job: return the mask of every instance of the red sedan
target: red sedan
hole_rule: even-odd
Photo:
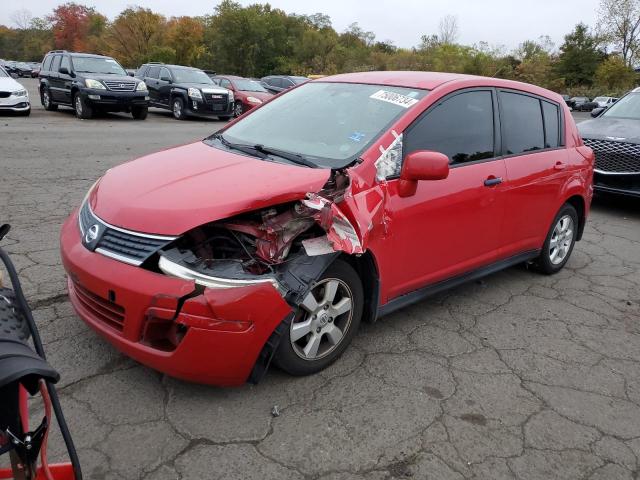
[[[584,229],[592,197],[593,153],[582,142],[566,105],[559,95],[535,86],[499,79],[426,72],[369,72],[334,76],[301,85],[263,105],[203,141],[149,155],[109,170],[90,190],[81,206],[68,218],[61,232],[61,252],[68,276],[69,298],[81,318],[115,347],[140,362],[175,377],[221,386],[259,380],[272,361],[294,376],[317,372],[336,360],[348,346],[362,321],[370,321],[442,290],[519,263],[530,262],[547,275],[563,269]]]
[[[235,99],[234,116],[237,117],[268,100],[275,95],[268,91],[257,81],[241,77],[229,75],[216,75],[211,78],[217,84],[232,91]]]

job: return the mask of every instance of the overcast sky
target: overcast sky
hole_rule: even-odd
[[[459,42],[470,45],[484,40],[495,46],[502,45],[510,49],[527,39],[535,39],[541,35],[549,35],[557,46],[576,23],[582,22],[595,27],[599,0],[387,0],[383,1],[349,0],[271,0],[270,4],[289,13],[308,14],[319,12],[327,14],[331,17],[335,29],[340,32],[353,22],[358,22],[363,29],[375,32],[377,40],[391,40],[396,46],[409,47],[419,44],[421,35],[437,33],[439,21],[444,16],[449,14],[457,16],[460,30]],[[137,5],[150,8],[167,16],[200,15],[211,13],[218,2],[214,0],[101,0],[76,0],[76,2],[92,6],[111,19],[128,6]],[[43,16],[51,12],[54,7],[65,2],[60,0],[23,0],[16,2],[4,1],[4,6],[0,10],[0,24],[12,25],[11,17],[13,10],[9,4],[29,10],[34,16]],[[248,0],[240,0],[240,4],[267,3]]]

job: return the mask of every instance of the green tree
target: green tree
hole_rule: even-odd
[[[121,12],[109,26],[106,36],[106,43],[109,53],[114,56],[124,64],[133,67],[138,66],[143,62],[156,60],[151,54],[164,45],[164,35],[167,22],[165,17],[150,10],[139,7],[130,7]]]
[[[598,66],[595,75],[595,82],[599,87],[604,89],[608,92],[622,92],[632,88],[636,80],[636,75],[633,69],[629,67],[621,57],[612,55]]]
[[[564,82],[567,87],[573,87],[581,85],[592,86],[596,70],[604,57],[604,53],[599,49],[600,41],[596,36],[590,33],[587,26],[581,23],[576,25],[573,31],[564,37],[564,42],[560,48],[560,54],[554,70],[558,77],[564,78]]]

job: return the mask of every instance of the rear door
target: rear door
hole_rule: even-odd
[[[479,88],[454,92],[427,109],[403,134],[403,156],[417,150],[429,150],[446,154],[450,160],[450,172],[447,179],[435,181],[419,181],[415,195],[408,197],[398,196],[398,180],[388,181],[389,195],[387,205],[393,248],[387,249],[379,261],[384,262],[390,298],[415,290],[425,285],[448,279],[492,262],[497,258],[500,241],[500,228],[505,207],[502,180],[505,176],[504,160],[498,158],[499,136],[495,91],[491,88]]]
[[[64,98],[65,96],[61,85],[60,78],[59,69],[61,64],[62,56],[58,54],[53,56],[53,60],[51,64],[51,70],[48,75],[50,91],[52,100],[57,103],[60,102],[64,102]]]
[[[73,78],[70,73],[71,73],[72,69],[70,58],[68,55],[63,55],[61,61],[60,65],[60,69],[66,68],[68,73],[59,73],[58,78],[59,85],[60,89],[60,93],[62,97],[64,103],[70,104],[72,100],[71,97],[71,93]]]
[[[163,105],[167,106],[169,105],[173,79],[173,78],[168,68],[163,67],[160,69],[160,73],[158,83],[158,102]]]
[[[552,220],[556,214],[560,193],[569,172],[567,151],[564,147],[562,110],[558,104],[549,100],[522,92],[509,90],[499,90],[498,97],[500,106],[502,149],[504,155],[508,182],[506,191],[507,205],[503,229],[504,255],[541,248]]]

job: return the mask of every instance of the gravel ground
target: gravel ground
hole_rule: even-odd
[[[70,111],[44,112],[34,94],[35,81],[26,79],[36,105],[30,118],[1,117],[0,220],[10,222],[14,229],[4,243],[18,266],[44,340],[50,362],[62,372],[61,399],[88,479],[305,479],[340,480],[417,478],[422,479],[640,479],[640,203],[628,199],[596,198],[584,236],[564,271],[550,278],[521,268],[513,268],[404,309],[362,329],[344,356],[328,370],[310,377],[292,378],[272,369],[261,385],[230,389],[196,386],[162,376],[123,357],[92,333],[73,313],[66,296],[57,238],[62,220],[78,205],[92,182],[108,168],[145,153],[201,138],[222,125],[215,121],[174,121],[168,113],[153,113],[142,123],[119,114],[78,122]],[[52,448],[54,457],[62,455],[59,440],[54,434]],[[270,415],[274,404],[280,408],[280,417]]]

